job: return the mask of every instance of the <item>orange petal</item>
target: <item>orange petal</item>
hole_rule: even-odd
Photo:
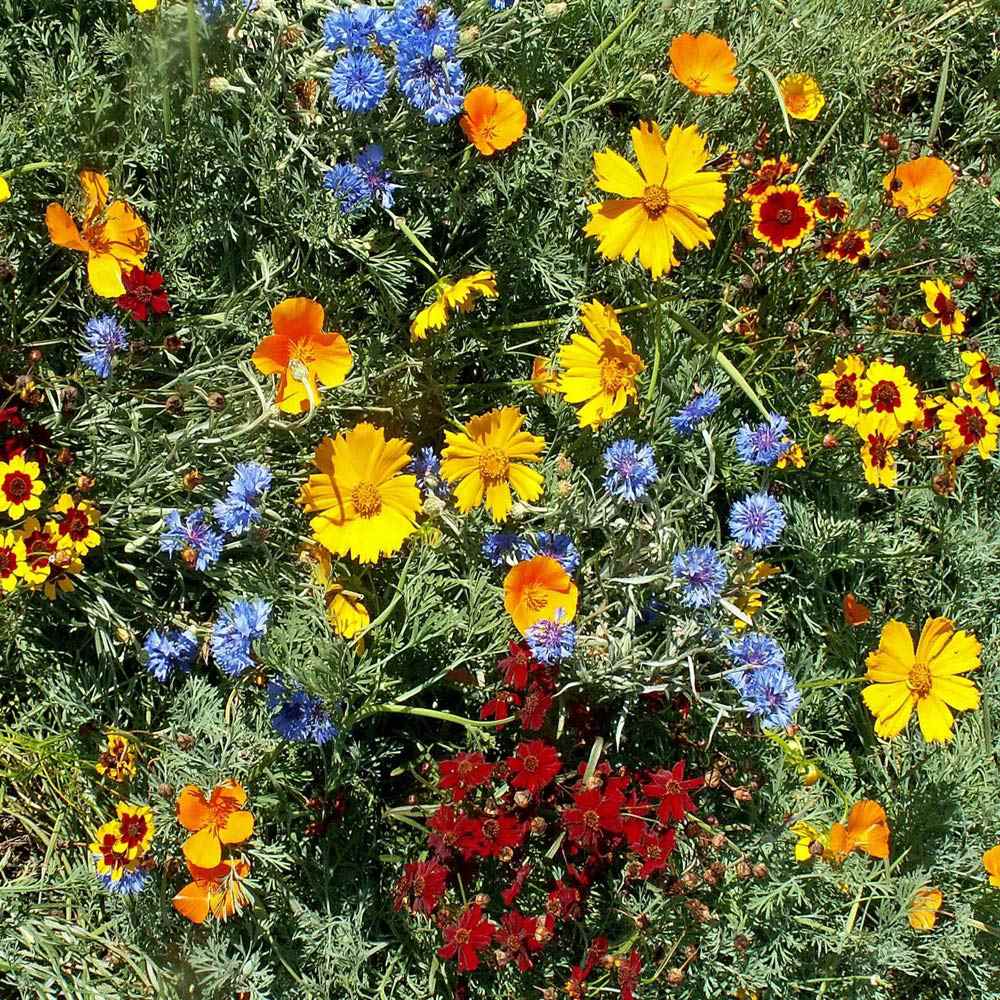
[[[219,828],[218,835],[223,844],[238,844],[247,840],[252,834],[254,827],[254,817],[249,811],[239,810],[229,814],[224,824]]]
[[[489,86],[478,86],[467,94],[464,101],[464,107],[467,114],[474,124],[480,125],[496,113],[498,105],[498,92]]]
[[[208,826],[187,838],[182,847],[185,858],[194,865],[203,868],[213,868],[221,862],[221,842],[213,826]]]
[[[79,182],[86,198],[85,217],[89,219],[99,214],[106,206],[109,189],[109,184],[105,175],[93,170],[84,170],[79,173]]]
[[[72,218],[60,204],[52,203],[46,208],[46,221],[51,241],[56,245],[79,251],[86,251],[88,247],[81,237],[77,226]]]
[[[212,823],[212,812],[203,792],[198,786],[188,785],[181,789],[176,804],[176,815],[179,823],[186,829],[190,831],[198,831]]]
[[[296,338],[312,333],[322,333],[324,318],[323,306],[307,297],[286,298],[272,310],[271,318],[275,333],[283,337]]]
[[[263,338],[252,355],[252,361],[259,371],[264,374],[276,374],[283,371],[287,366],[289,358],[288,338],[277,335],[271,335]]]
[[[240,783],[232,779],[228,780],[218,785],[213,789],[212,798],[213,804],[223,798],[240,806],[244,805],[247,800],[247,793]]]
[[[843,597],[842,604],[844,617],[847,623],[854,627],[857,627],[866,623],[870,620],[871,616],[870,609],[865,605],[856,599],[853,593],[848,592]]]
[[[209,895],[205,884],[193,881],[181,889],[173,898],[173,906],[183,917],[196,924],[201,924],[206,920],[209,910]]]

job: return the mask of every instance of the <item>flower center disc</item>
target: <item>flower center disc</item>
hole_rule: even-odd
[[[666,211],[670,204],[670,200],[668,192],[661,186],[657,185],[649,185],[645,189],[642,201],[647,214],[653,219],[657,219]]]
[[[536,585],[530,585],[525,592],[524,600],[529,609],[533,611],[539,611],[545,608],[547,604],[547,598],[543,589]]]
[[[931,687],[931,675],[928,666],[918,662],[910,669],[907,682],[909,688],[917,697],[922,698],[926,697],[930,693]]]
[[[361,482],[354,487],[351,492],[351,501],[358,515],[364,518],[370,518],[378,514],[382,506],[382,502],[379,492],[371,482]]]
[[[889,381],[880,381],[872,388],[871,399],[875,409],[880,412],[890,412],[900,405],[901,400],[900,393],[896,385]]]
[[[792,213],[790,209],[782,208],[776,213],[776,221],[781,225],[789,225],[792,220]]]
[[[510,462],[506,454],[498,448],[491,447],[484,450],[479,459],[479,474],[488,487],[507,480],[510,466]]]
[[[628,381],[628,373],[620,360],[614,357],[605,357],[600,363],[600,383],[606,393],[615,394],[623,388]]]

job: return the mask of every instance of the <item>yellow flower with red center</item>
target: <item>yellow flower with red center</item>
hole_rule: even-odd
[[[69,493],[63,493],[51,509],[61,515],[57,528],[60,547],[69,549],[83,555],[101,543],[101,538],[95,527],[100,521],[100,513],[93,503],[85,500],[75,500]]]
[[[83,572],[83,564],[78,555],[73,548],[60,546],[52,557],[50,563],[50,572],[43,585],[43,591],[47,599],[51,601],[55,600],[59,594],[72,592],[75,588],[72,577]]]
[[[416,516],[422,505],[415,475],[401,473],[410,461],[410,442],[397,438],[386,439],[384,430],[369,423],[362,423],[332,439],[326,436],[317,447],[312,461],[318,470],[302,488],[299,500],[306,512],[316,514],[310,522],[315,539],[335,555],[349,555],[364,563],[376,563],[381,557],[395,554],[416,528]]]
[[[174,908],[189,921],[200,925],[210,916],[223,922],[249,905],[250,899],[243,885],[250,872],[250,864],[242,858],[221,860],[216,866],[204,867],[186,861],[192,881],[178,891],[172,901]]]
[[[135,745],[125,735],[118,733],[108,733],[105,750],[100,754],[95,767],[98,773],[115,782],[122,782],[135,775],[137,755]]]
[[[831,852],[839,861],[857,849],[875,858],[884,859],[889,856],[889,840],[890,832],[884,808],[877,802],[870,800],[861,800],[853,805],[848,815],[847,824],[834,823],[831,828],[829,842]]]
[[[893,488],[896,482],[896,464],[893,449],[898,440],[898,432],[885,433],[876,426],[872,426],[869,421],[863,421],[858,428],[863,443],[860,452],[864,468],[865,478],[871,485],[878,487]]]
[[[58,527],[54,521],[47,521],[44,525],[34,516],[24,522],[18,537],[25,546],[25,557],[23,577],[28,585],[35,588],[44,583],[51,571],[55,554],[59,546]]]
[[[645,368],[643,361],[633,350],[631,342],[622,332],[615,313],[611,307],[594,300],[582,308],[581,317],[587,336],[573,334],[571,343],[559,348],[559,364],[565,369],[559,378],[558,389],[570,404],[584,403],[578,412],[579,426],[584,427],[598,427],[623,409],[630,399],[636,399],[635,377]]]
[[[779,89],[786,112],[792,118],[811,121],[816,119],[826,102],[825,98],[817,81],[810,74],[799,73],[784,77],[779,84]]]
[[[938,422],[947,445],[955,454],[963,455],[975,449],[983,460],[997,450],[997,431],[1000,426],[1000,419],[983,399],[957,397],[945,402],[938,411]]]
[[[922,317],[923,324],[929,328],[939,324],[943,340],[948,343],[953,336],[958,336],[964,332],[966,315],[958,308],[949,285],[938,279],[921,282],[921,290],[924,292],[927,310]]]
[[[88,276],[92,288],[97,295],[105,297],[120,297],[126,292],[122,279],[122,271],[142,266],[149,249],[148,230],[133,208],[124,202],[118,201],[108,204],[109,185],[106,176],[89,169],[78,174],[86,201],[82,231],[62,205],[51,203],[46,210],[46,221],[51,241],[56,245],[85,253],[88,257]]]
[[[727,41],[708,32],[702,32],[696,36],[689,33],[674,37],[669,48],[670,73],[690,91],[701,96],[728,95],[736,88],[738,81],[732,71],[736,65],[736,57]]]
[[[883,629],[878,650],[868,653],[866,679],[876,682],[862,691],[863,701],[875,717],[875,731],[879,736],[891,739],[904,729],[916,708],[922,734],[928,742],[951,740],[954,718],[951,709],[970,710],[979,707],[980,695],[972,681],[959,675],[979,669],[981,646],[974,635],[963,630],[956,631],[952,620],[941,617],[926,620],[915,652],[910,631],[903,622],[890,620]]]
[[[543,479],[540,473],[528,465],[541,461],[541,453],[545,446],[544,439],[523,430],[524,417],[517,407],[504,407],[472,418],[465,424],[462,432],[445,432],[446,446],[442,452],[441,475],[447,482],[456,483],[455,498],[460,512],[465,513],[484,503],[496,522],[505,521],[509,516],[513,505],[512,488],[522,500],[529,503],[539,499],[543,490]]]
[[[540,396],[556,393],[558,389],[558,375],[553,370],[548,358],[537,356],[533,360],[530,382],[535,392]]]
[[[520,634],[525,635],[530,627],[540,621],[554,621],[571,622],[575,617],[578,599],[578,589],[562,565],[553,558],[538,554],[531,559],[519,562],[510,569],[504,580],[504,596],[505,606]]]
[[[26,553],[22,538],[9,529],[6,533],[0,531],[0,589],[10,592],[16,588],[26,569]]]
[[[983,853],[982,860],[985,869],[989,877],[989,881],[992,886],[1000,887],[1000,844]]]
[[[838,358],[831,370],[822,373],[816,377],[822,391],[820,399],[810,405],[810,411],[815,416],[825,416],[831,423],[842,423],[850,427],[856,426],[862,414],[860,402],[860,382],[865,372],[865,363],[859,355],[850,355],[845,358]]]
[[[992,407],[1000,406],[1000,388],[997,383],[1000,378],[1000,366],[995,366],[991,364],[984,353],[970,351],[961,353],[961,359],[969,370],[962,387],[969,395],[974,397],[983,396]]]
[[[138,866],[135,860],[128,857],[127,848],[120,836],[120,824],[116,821],[109,821],[97,829],[88,849],[95,859],[95,868],[98,874],[107,877],[113,883],[119,882],[126,873],[134,872]]]
[[[815,219],[811,201],[803,197],[801,189],[796,183],[770,186],[761,197],[751,202],[751,211],[754,237],[777,252],[799,246],[803,240],[815,227]]]
[[[741,196],[743,200],[751,202],[762,198],[771,187],[778,185],[787,177],[793,176],[798,169],[798,164],[791,162],[787,154],[781,154],[778,159],[765,159],[754,173],[753,179],[744,190]]]
[[[429,330],[441,329],[446,326],[455,310],[465,313],[470,312],[479,298],[497,298],[498,294],[494,273],[490,271],[481,271],[472,275],[464,277],[453,283],[448,279],[440,279],[433,288],[434,300],[427,306],[418,312],[410,326],[411,340],[418,341],[426,339]]]
[[[908,915],[909,925],[915,930],[931,930],[936,925],[937,913],[943,902],[943,895],[940,889],[935,887],[925,886],[917,890],[911,902]]]
[[[23,454],[16,454],[8,462],[0,462],[0,512],[4,512],[13,520],[19,520],[27,511],[36,510],[42,505],[39,497],[46,487],[40,478],[40,468],[37,463],[25,460]]]
[[[151,845],[155,830],[155,824],[151,809],[147,806],[138,806],[119,801],[116,808],[120,842],[125,846],[127,859],[132,860],[145,854]]]
[[[814,211],[818,218],[828,222],[843,222],[849,214],[849,206],[839,192],[830,192],[817,198],[813,202]]]
[[[903,212],[908,218],[921,220],[935,218],[954,186],[955,176],[949,165],[937,157],[925,156],[895,166],[883,179],[883,185],[893,206]]]
[[[820,251],[827,260],[834,260],[849,263],[856,266],[868,261],[871,250],[870,238],[871,234],[869,230],[856,230],[853,229],[830,235],[823,240],[820,247]]]
[[[904,367],[891,365],[881,361],[875,361],[869,367],[864,377],[859,384],[859,404],[866,412],[864,418],[868,425],[881,430],[884,434],[899,433],[908,425],[920,421],[922,417],[917,402],[918,389],[909,381]]]
[[[605,258],[631,261],[638,255],[641,265],[649,270],[655,280],[678,263],[675,253],[675,240],[689,250],[711,244],[715,237],[705,221],[725,207],[725,185],[719,173],[703,169],[709,160],[704,138],[696,126],[673,127],[668,139],[664,140],[659,124],[641,121],[630,133],[639,166],[638,170],[619,154],[609,149],[594,154],[596,182],[599,189],[622,197],[587,206],[591,217],[584,230],[585,234],[599,239],[598,250]]]

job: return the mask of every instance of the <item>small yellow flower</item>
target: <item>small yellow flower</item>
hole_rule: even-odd
[[[132,4],[138,12],[143,13],[154,10],[158,5],[159,0],[131,0]]]
[[[811,121],[815,120],[825,104],[826,100],[816,80],[808,74],[800,73],[787,76],[780,81],[779,88],[786,112],[792,118]]]
[[[927,310],[922,317],[922,322],[929,328],[939,324],[942,336],[945,342],[949,342],[953,336],[961,335],[965,329],[965,313],[956,305],[950,285],[938,279],[921,282],[921,290],[924,292]]]
[[[833,423],[842,423],[850,427],[856,426],[862,414],[860,403],[860,382],[865,372],[865,363],[859,355],[850,355],[845,358],[838,358],[831,370],[822,373],[817,377],[822,393],[820,399],[810,405],[810,412],[815,416],[825,416],[827,420]]]
[[[364,604],[361,595],[346,589],[342,583],[336,582],[330,585],[325,596],[327,618],[335,633],[345,639],[351,639],[370,625],[370,615]]]
[[[917,890],[911,902],[908,917],[910,926],[915,930],[931,930],[936,925],[937,913],[943,903],[943,894],[939,888],[926,886]]]
[[[745,579],[737,582],[739,589],[737,593],[730,598],[732,604],[749,618],[753,618],[763,605],[764,593],[756,588],[757,584],[781,572],[781,568],[765,562],[757,562]],[[739,618],[734,617],[732,623],[734,631],[740,632],[748,627],[746,622]]]
[[[50,566],[50,572],[43,585],[43,591],[48,600],[53,601],[58,597],[59,593],[69,593],[76,589],[71,577],[81,574],[83,570],[83,563],[73,548],[61,544],[52,558]]]
[[[801,469],[805,467],[806,463],[805,455],[801,446],[797,443],[793,442],[789,448],[777,459],[776,466],[779,469],[792,468]]]
[[[920,409],[917,403],[917,387],[909,381],[904,367],[891,365],[881,361],[875,361],[869,367],[859,386],[859,404],[870,424],[885,434],[899,433],[909,425],[922,420]]]
[[[24,522],[18,535],[25,548],[25,559],[23,577],[26,583],[34,589],[43,584],[50,574],[54,557],[59,547],[58,527],[54,521],[49,520],[43,526],[38,518],[31,517]]]
[[[99,774],[107,776],[110,781],[121,782],[135,775],[137,754],[133,742],[121,733],[109,733],[105,750],[99,756],[96,769]]]
[[[894,488],[896,481],[896,468],[895,457],[892,451],[898,440],[898,432],[884,433],[871,419],[865,418],[858,429],[863,443],[860,453],[864,467],[866,480],[872,485],[877,487]]]
[[[119,802],[116,807],[117,819],[119,830],[119,839],[125,849],[124,853],[130,861],[145,854],[151,845],[155,829],[155,825],[152,810],[147,806],[138,806],[123,802]]]
[[[26,556],[24,544],[20,536],[9,530],[5,533],[0,530],[0,590],[11,592],[16,588],[26,569]]]
[[[990,408],[987,402],[980,398],[966,399],[961,396],[945,402],[938,411],[939,424],[944,434],[945,443],[955,454],[964,455],[974,448],[984,460],[997,449],[997,435],[1000,419]]]
[[[446,327],[455,309],[466,314],[472,310],[478,298],[497,298],[498,294],[494,273],[490,271],[481,271],[472,275],[464,277],[453,283],[446,279],[441,280],[433,287],[434,301],[418,312],[410,326],[411,340],[418,341],[426,339],[429,330],[440,329]]]
[[[829,847],[829,834],[824,834],[805,821],[798,821],[789,828],[791,833],[797,838],[794,850],[794,855],[797,861],[802,862],[812,861],[817,857],[822,857],[827,861],[832,857]]]
[[[39,497],[46,487],[40,479],[40,467],[36,462],[25,461],[23,454],[13,455],[9,462],[0,462],[0,512],[6,512],[7,516],[13,520],[20,520],[27,511],[37,510],[41,504]]]
[[[52,508],[53,511],[62,515],[58,523],[60,546],[84,555],[91,549],[101,544],[101,539],[95,527],[100,521],[100,512],[91,502],[84,500],[76,501],[69,493],[63,493]]]

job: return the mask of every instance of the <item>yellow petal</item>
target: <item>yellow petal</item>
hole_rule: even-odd
[[[932,680],[932,693],[952,708],[958,710],[973,710],[978,708],[980,703],[980,693],[973,682],[965,677],[957,676],[934,676]]]
[[[88,260],[88,275],[92,289],[99,296],[113,298],[124,295],[125,291],[121,276],[121,269],[117,260],[111,254],[96,254],[90,253]]]
[[[925,740],[929,742],[946,742],[952,740],[952,729],[954,718],[944,701],[936,697],[933,692],[918,701],[917,706],[918,717],[921,730]]]
[[[626,198],[641,198],[646,186],[639,172],[623,156],[607,148],[604,152],[594,152],[594,164],[597,186],[607,192],[620,195]]]
[[[659,127],[655,122],[640,122],[638,127],[631,130],[632,141],[643,177],[648,185],[663,186],[667,176],[668,166],[668,150]]]

